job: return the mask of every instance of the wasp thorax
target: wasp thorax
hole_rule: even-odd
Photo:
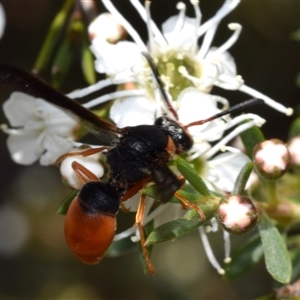
[[[193,140],[191,136],[187,130],[180,124],[178,122],[167,117],[161,117],[156,120],[155,125],[160,127],[166,132],[167,132],[174,142],[176,146],[176,153],[178,154],[183,153],[189,150],[190,150],[193,145]]]

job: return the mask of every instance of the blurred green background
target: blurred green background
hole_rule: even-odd
[[[274,286],[265,269],[263,262],[248,274],[232,283],[225,283],[207,261],[197,231],[175,241],[155,246],[152,258],[157,274],[153,276],[144,275],[139,261],[137,249],[118,258],[105,258],[98,266],[86,266],[75,259],[66,246],[63,234],[64,217],[56,214],[56,209],[68,191],[61,183],[58,170],[54,167],[40,167],[37,163],[29,167],[18,166],[11,161],[5,142],[7,136],[0,131],[0,152],[1,158],[0,187],[0,299],[252,299],[269,292]],[[291,39],[291,33],[300,27],[300,1],[243,1],[232,13],[223,20],[212,45],[219,46],[231,35],[226,25],[231,22],[237,22],[243,24],[243,31],[238,41],[230,50],[236,61],[238,72],[245,80],[246,84],[289,106],[295,107],[299,104],[300,90],[296,87],[295,80],[300,68],[300,43]],[[0,41],[0,62],[29,71],[33,65],[52,20],[60,8],[63,2],[50,0],[20,1],[1,1],[6,12],[7,23],[4,36]],[[288,128],[294,117],[289,118],[268,107],[259,107],[252,110],[268,120],[263,129],[268,138],[277,137],[286,140]],[[159,26],[168,17],[176,13],[175,6],[177,2],[172,0],[153,0],[152,5],[152,16]],[[79,59],[73,62],[71,74],[61,89],[65,92],[84,86]],[[138,29],[142,36],[146,39],[146,29],[137,15],[124,0],[114,1]],[[222,1],[200,1],[204,21],[211,17],[222,4]],[[213,93],[226,97],[233,103],[248,99],[247,95],[237,92],[214,89]],[[221,232],[210,235],[215,253],[221,261],[223,255],[223,245]],[[133,216],[124,217],[120,212],[118,216],[120,228],[133,221]],[[244,237],[233,237],[233,245],[241,245]],[[10,92],[0,91],[1,104],[8,96]],[[189,17],[194,15],[191,5],[187,4]],[[7,122],[1,111],[1,123]]]

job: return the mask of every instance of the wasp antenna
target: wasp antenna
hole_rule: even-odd
[[[201,120],[189,123],[190,124],[185,125],[185,129],[186,128],[194,126],[201,125],[208,122],[229,114],[233,112],[237,112],[249,107],[252,106],[260,104],[264,104],[265,102],[264,100],[255,98],[253,98],[233,106],[225,110],[206,119]]]
[[[142,55],[144,56],[148,63],[152,71],[153,75],[153,76],[155,79],[160,92],[165,103],[170,112],[171,112],[176,120],[178,120],[178,115],[174,108],[173,107],[166,92],[163,87],[163,85],[159,72],[155,63],[152,57],[148,52],[142,51]]]

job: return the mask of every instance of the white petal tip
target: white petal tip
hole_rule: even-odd
[[[230,263],[232,259],[230,258],[232,257],[227,257],[224,259],[224,263],[228,264],[229,263]]]
[[[216,271],[221,275],[224,275],[225,274],[225,270],[221,268]]]
[[[186,7],[186,5],[182,2],[178,2],[176,6],[177,9],[180,10],[187,8]]]
[[[131,239],[131,241],[135,243],[135,242],[139,242],[140,239],[136,236],[132,236]]]
[[[260,127],[267,122],[266,121],[265,119],[262,119],[258,121],[256,125],[259,127]]]
[[[6,124],[1,124],[0,127],[1,130],[5,132],[6,130],[7,132],[8,126],[7,124]]]
[[[291,108],[287,108],[285,113],[286,113],[287,116],[291,116],[294,112],[295,111]]]
[[[239,24],[237,23],[230,23],[229,25],[228,23],[228,28],[231,30],[239,30],[243,27]]]
[[[220,151],[223,152],[227,151],[226,150],[226,146],[225,145],[221,145],[220,147]]]

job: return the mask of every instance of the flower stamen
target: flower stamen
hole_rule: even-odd
[[[230,48],[231,48],[233,44],[237,41],[242,30],[242,26],[240,24],[236,23],[229,23],[228,26],[230,30],[234,31],[230,38],[222,45],[219,47],[217,49],[213,54],[214,55],[217,57],[218,56],[226,51]]]
[[[175,35],[179,34],[183,26],[184,22],[186,9],[186,5],[182,2],[178,2],[176,6],[176,7],[179,11],[178,18],[173,30],[172,35],[174,34]]]
[[[220,275],[223,275],[225,272],[223,268],[221,268],[221,267],[213,253],[212,249],[208,240],[207,236],[203,227],[199,227],[200,238],[201,238],[206,255],[209,261],[213,267],[217,270]]]
[[[249,87],[250,86],[243,85],[238,89],[241,91],[247,94],[257,98],[262,99],[266,102],[265,103],[271,107],[272,107],[280,112],[284,113],[288,116],[291,116],[293,113],[293,109],[289,107],[288,108],[282,105],[281,103],[277,102],[263,94],[254,89]]]
[[[162,45],[166,45],[167,44],[166,40],[154,22],[151,18],[151,16],[150,15],[149,22],[151,23],[147,24],[147,25],[153,34],[157,42]],[[140,15],[144,22],[147,23],[147,13],[144,6],[141,4],[139,0],[129,0]]]
[[[103,5],[104,5],[109,12],[114,16],[125,29],[127,31],[134,41],[142,51],[147,51],[147,48],[145,44],[137,32],[134,28],[122,15],[115,7],[110,0],[102,0]]]
[[[265,120],[257,116],[258,117],[246,123],[239,126],[232,131],[220,141],[216,144],[209,150],[204,154],[206,159],[207,159],[213,156],[214,155],[225,145],[231,140],[238,135],[248,129],[254,126],[262,126],[263,123],[265,123]]]

